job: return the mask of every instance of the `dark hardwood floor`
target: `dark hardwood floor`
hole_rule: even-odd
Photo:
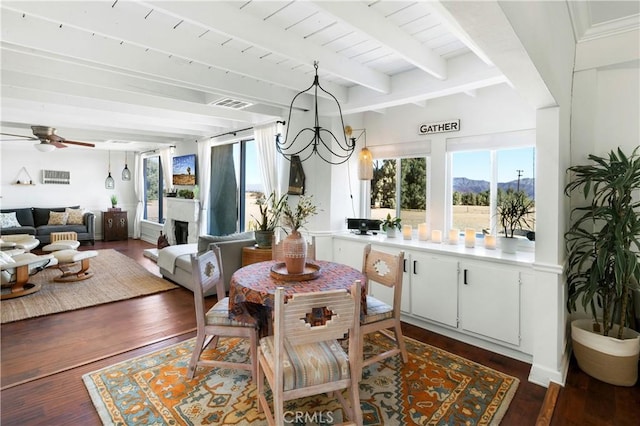
[[[4,426],[15,425],[99,425],[100,421],[81,379],[83,374],[154,350],[193,337],[195,325],[192,292],[181,288],[162,293],[89,308],[1,325],[0,423]],[[591,378],[580,371],[573,360],[566,386],[559,390],[556,407],[551,421],[552,425],[640,425],[640,384],[630,388],[610,386]],[[507,425],[534,425],[543,406],[546,388],[527,382],[530,365],[406,324],[404,330],[406,335],[519,378],[520,385],[502,424]],[[95,247],[81,246],[80,250],[113,248],[133,258],[150,271],[158,275],[157,265],[142,255],[142,250],[153,246],[136,240],[106,243],[97,242]]]

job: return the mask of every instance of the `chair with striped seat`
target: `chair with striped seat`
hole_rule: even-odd
[[[257,356],[258,328],[257,323],[247,323],[229,319],[229,298],[225,296],[224,278],[219,247],[212,245],[210,250],[200,255],[191,254],[192,274],[194,281],[194,296],[197,324],[197,332],[195,348],[188,367],[188,378],[193,379],[197,366],[224,367],[249,370],[253,378],[256,379],[257,367]],[[250,347],[250,363],[216,360],[201,359],[202,352],[211,344],[213,348],[217,347],[219,337],[239,337],[249,339]],[[217,292],[217,303],[206,312],[204,296],[214,285]]]
[[[260,339],[258,370],[258,412],[264,410],[270,425],[283,425],[287,420],[284,407],[285,401],[329,392],[341,402],[347,417],[355,424],[361,425],[363,421],[358,388],[361,355],[361,339],[359,333],[359,322],[361,282],[357,280],[351,287],[349,292],[342,290],[293,294],[285,304],[285,290],[282,286],[276,290],[274,308],[274,335]],[[273,398],[273,412],[265,395],[265,376],[271,389]],[[338,341],[348,334],[349,338],[347,353]],[[348,390],[349,402],[342,394],[343,388]]]
[[[364,367],[400,353],[404,364],[409,360],[401,328],[400,313],[400,305],[401,301],[404,257],[404,251],[401,251],[396,255],[372,249],[369,243],[364,250],[362,272],[367,276],[367,305],[366,312],[361,323],[361,335],[363,340],[366,334],[391,329],[395,338],[396,347],[363,360],[361,366]],[[392,306],[374,297],[369,294],[369,286],[372,281],[391,289],[393,296]]]

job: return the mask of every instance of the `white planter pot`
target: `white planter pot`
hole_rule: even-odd
[[[592,332],[593,321],[589,319],[572,320],[571,327],[571,334],[574,353],[579,366],[584,372],[595,378],[610,384],[621,386],[634,386],[638,376],[638,361],[640,353],[640,333],[626,327],[622,341],[612,336],[617,334],[618,326],[614,325],[609,337]]]
[[[514,254],[517,252],[517,248],[518,244],[519,243],[518,238],[514,238],[500,237],[501,247],[502,251],[505,253],[509,253]]]
[[[386,234],[388,238],[395,238],[396,236],[396,228],[392,228],[390,227],[386,229]]]

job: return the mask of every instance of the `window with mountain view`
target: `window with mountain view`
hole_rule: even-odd
[[[452,228],[464,229],[473,227],[478,232],[495,232],[495,217],[496,203],[505,192],[522,192],[530,199],[535,200],[535,147],[530,147],[521,148],[478,151],[458,151],[452,153]],[[532,231],[535,229],[526,229],[522,231]]]
[[[427,202],[427,162],[425,156],[416,158],[388,159],[379,159],[374,161],[374,175],[371,184],[371,219],[385,219],[388,213],[393,217],[401,217],[403,225],[410,225],[415,228],[426,220]]]

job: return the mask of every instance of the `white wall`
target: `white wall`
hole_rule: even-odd
[[[410,105],[390,109],[384,114],[366,113],[364,122],[367,130],[367,139],[369,147],[390,144],[424,143],[426,149],[429,144],[431,151],[430,192],[431,201],[430,208],[430,229],[446,229],[446,211],[448,203],[446,187],[447,162],[446,147],[447,139],[501,133],[535,128],[535,110],[507,84],[500,85],[476,90],[476,97],[460,94],[428,101],[425,107]],[[418,135],[419,124],[443,121],[451,119],[460,119],[460,131],[427,135]]]
[[[123,151],[111,152],[111,170],[115,183],[115,190],[106,190],[104,184],[108,169],[108,152],[103,150],[71,147],[46,153],[36,150],[31,142],[3,142],[0,146],[0,208],[37,207],[63,207],[77,204],[96,213],[96,236],[102,236],[102,221],[101,212],[111,207],[110,198],[113,193],[119,198],[118,206],[129,213],[129,226],[131,235],[133,229],[132,220],[136,203],[133,188],[133,181],[125,182],[121,180],[121,172],[124,167],[125,155]],[[49,170],[70,171],[71,184],[42,184],[41,176],[44,169]],[[13,185],[17,179],[22,179],[21,168],[24,166],[36,185],[32,186]],[[133,153],[128,153],[128,168],[134,173]]]

